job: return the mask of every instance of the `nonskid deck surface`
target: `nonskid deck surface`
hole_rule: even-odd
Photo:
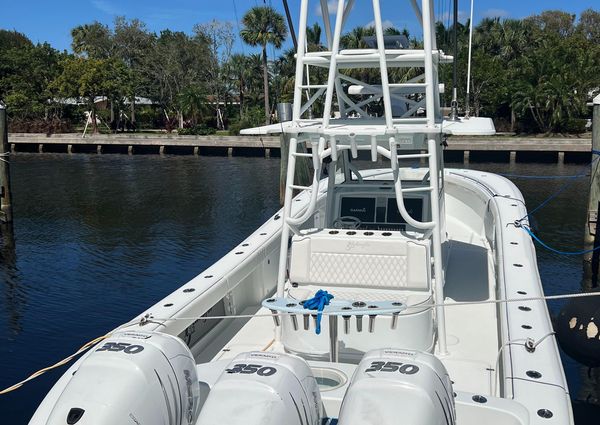
[[[440,357],[458,390],[480,394],[491,394],[494,382],[495,365],[498,347],[496,308],[495,304],[451,305],[458,302],[486,301],[494,298],[494,286],[493,263],[490,257],[490,251],[483,242],[479,245],[458,240],[449,240],[449,257],[445,284],[446,303],[451,307],[446,307],[446,321],[449,355]]]

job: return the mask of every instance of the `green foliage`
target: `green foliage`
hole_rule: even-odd
[[[62,109],[53,102],[53,94],[49,87],[50,82],[61,72],[60,60],[65,56],[46,43],[34,45],[22,34],[12,31],[0,30],[0,50],[2,54],[2,60],[0,60],[0,96],[9,106],[8,110],[12,120],[17,117],[21,120],[34,120],[38,122],[37,127],[44,126],[40,123],[60,119],[62,115]]]
[[[508,19],[484,19],[475,27],[473,43],[473,55],[471,89],[471,104],[474,115],[484,115],[493,117],[497,123],[510,122],[510,130],[517,131],[550,133],[555,132],[578,132],[582,130],[578,120],[587,114],[586,102],[589,92],[600,85],[600,27],[600,13],[588,9],[581,14],[579,21],[575,21],[575,16],[559,11],[548,11],[522,20]],[[458,25],[459,50],[459,69],[458,84],[459,100],[465,98],[466,65],[468,41],[468,26]],[[452,28],[445,29],[442,23],[438,23],[438,43],[445,52],[454,52],[450,45]],[[451,77],[450,66],[444,66],[441,72],[441,77],[447,87],[451,87]],[[449,105],[451,93],[447,90],[443,100]]]
[[[6,51],[12,49],[17,49],[22,48],[33,47],[33,43],[23,34],[16,31],[12,31],[0,29],[0,51]]]
[[[207,61],[210,57],[210,51],[207,45],[197,38],[192,37],[182,32],[175,32],[166,30],[161,32],[149,56],[147,71],[153,83],[151,90],[151,97],[157,101],[165,110],[168,115],[177,115],[179,119],[179,125],[181,129],[184,123],[183,112],[200,113],[200,108],[198,104],[201,100],[198,96],[205,92]]]
[[[79,57],[70,57],[62,61],[62,73],[50,84],[50,88],[55,91],[62,98],[73,98],[80,99],[85,102],[92,115],[92,125],[95,132],[98,130],[96,120],[97,109],[96,98],[102,96],[113,98],[123,97],[124,92],[128,92],[129,75],[125,66],[122,62],[114,59],[87,59]]]
[[[265,124],[269,124],[270,120],[269,86],[267,54],[267,45],[272,44],[275,48],[280,48],[285,40],[287,35],[287,28],[285,24],[283,16],[270,6],[256,6],[248,11],[242,19],[243,29],[239,32],[243,41],[251,46],[262,46],[262,52],[263,81],[264,97],[264,104]]]
[[[149,31],[143,22],[117,17],[112,27],[94,21],[71,30],[73,55],[57,51],[47,44],[35,44],[17,31],[0,30],[0,97],[7,102],[14,128],[36,131],[57,131],[69,128],[69,122],[80,124],[86,111],[99,114],[116,129],[121,119],[136,122],[138,127],[163,127],[170,131],[178,127],[187,134],[204,133],[209,127],[228,128],[236,135],[241,128],[257,126],[269,120],[275,102],[293,102],[296,63],[293,50],[284,51],[276,58],[267,58],[267,46],[281,48],[288,33],[284,18],[269,6],[251,8],[243,17],[240,35],[245,44],[262,48],[260,54],[231,54],[234,37],[231,24],[215,21],[195,26],[191,33],[166,30],[158,34]],[[471,114],[493,117],[499,130],[552,133],[577,133],[583,130],[583,120],[589,112],[585,105],[591,93],[600,86],[600,13],[589,8],[578,17],[559,11],[549,11],[524,19],[484,19],[474,29],[470,100]],[[468,41],[468,24],[458,24],[458,92],[460,104],[464,106]],[[373,28],[357,27],[342,36],[342,48],[365,48],[364,37],[375,34]],[[324,50],[324,31],[315,23],[307,29],[307,45],[310,52]],[[452,29],[436,23],[438,47],[447,54],[453,54]],[[373,69],[358,69],[341,73],[371,84],[381,84],[380,77]],[[441,103],[449,106],[452,82],[452,65],[441,65],[439,79],[447,86]],[[389,68],[390,80],[405,82],[421,74],[421,69]],[[388,27],[386,34],[406,34],[413,49],[423,44],[404,31]],[[310,73],[312,82],[326,79],[327,69],[312,67]],[[136,105],[135,96],[152,99],[153,106]],[[323,111],[322,97],[313,104],[312,111],[317,115]],[[366,106],[368,113],[381,113],[381,103]],[[99,109],[94,97],[106,97],[108,101]],[[84,105],[71,105],[78,98]]]
[[[205,110],[208,105],[214,112],[218,128],[223,129],[224,127],[222,103],[228,99],[227,70],[225,65],[231,57],[231,51],[234,40],[234,36],[231,23],[214,20],[208,23],[195,25],[194,32],[197,40],[202,43],[207,45],[210,52],[210,54],[207,58],[205,69],[206,75],[206,96],[210,95],[212,102],[208,103],[204,100],[202,103]]]
[[[285,24],[283,16],[277,12],[274,8],[267,6],[257,6],[249,10],[244,16],[242,20],[243,29],[240,32],[241,39],[246,43],[252,46],[259,46],[264,47],[272,43],[277,49],[281,47],[287,35],[287,28]]]
[[[106,59],[112,57],[114,53],[113,36],[112,32],[107,26],[96,21],[90,24],[81,25],[76,27],[71,30],[72,41],[71,46],[74,52],[79,55],[84,55],[89,58],[94,59]]]
[[[262,125],[262,111],[259,107],[255,107],[248,110],[244,115],[244,116],[230,124],[229,129],[229,135],[238,135],[242,129],[249,128],[257,127]]]
[[[178,135],[211,135],[215,134],[217,130],[214,128],[209,127],[205,124],[202,124],[191,127],[185,127],[177,130]]]

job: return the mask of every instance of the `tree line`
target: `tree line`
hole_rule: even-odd
[[[579,17],[560,11],[549,11],[523,19],[510,19],[488,18],[483,20],[474,28],[473,41],[472,77],[470,86],[472,114],[493,117],[498,129],[522,132],[557,133],[578,133],[584,130],[587,117],[591,117],[591,109],[586,105],[593,96],[600,94],[600,12],[589,9],[582,12]],[[466,92],[468,40],[468,26],[459,24],[457,28],[459,52],[458,58],[459,100],[463,105]],[[439,45],[447,52],[452,52],[450,33],[454,30],[438,23],[436,32]],[[442,75],[447,88],[451,86],[451,75],[447,66]],[[447,90],[445,100],[449,102],[450,94]]]
[[[238,35],[230,23],[216,21],[195,25],[190,33],[168,30],[152,33],[141,20],[117,17],[112,27],[96,22],[72,28],[72,53],[58,51],[47,43],[34,44],[26,36],[15,31],[0,30],[0,96],[9,106],[11,131],[70,132],[88,119],[94,130],[161,128],[186,134],[204,134],[227,129],[234,133],[245,127],[260,125],[273,120],[275,103],[293,99],[295,61],[293,50],[284,51],[276,58],[272,54],[284,44],[288,33],[284,18],[274,9],[265,6],[251,8],[242,19]],[[589,113],[586,103],[600,86],[600,13],[586,9],[579,17],[558,11],[549,11],[523,19],[484,19],[474,28],[470,108],[471,115],[492,116],[498,129],[522,132],[582,132]],[[458,89],[461,108],[465,105],[469,23],[457,25],[458,43]],[[374,34],[373,28],[357,27],[343,36],[342,48],[365,48],[364,37]],[[450,55],[453,51],[451,34],[455,29],[438,21],[436,28],[438,46]],[[324,50],[321,27],[315,24],[307,29],[308,51]],[[237,35],[247,45],[260,47],[260,54],[234,53],[232,47]],[[354,77],[375,85],[379,76],[372,70],[353,70]],[[393,70],[392,78],[400,82],[418,75],[420,70]],[[404,31],[386,27],[386,34],[404,34],[413,48],[421,47],[421,41]],[[452,79],[451,65],[442,65],[439,78],[450,88]],[[372,104],[368,113],[381,114],[381,105]],[[449,106],[451,90],[446,89],[442,102]],[[316,115],[322,105],[317,101],[312,107]]]

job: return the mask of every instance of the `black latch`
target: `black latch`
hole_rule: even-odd
[[[71,425],[75,424],[80,420],[84,413],[84,409],[78,408],[71,408],[68,414],[67,419],[67,425]]]

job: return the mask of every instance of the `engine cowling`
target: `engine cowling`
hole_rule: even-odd
[[[200,413],[197,425],[213,425],[217,424],[238,425],[320,425],[323,411],[318,385],[306,361],[296,356],[285,354],[258,352],[251,352],[238,355],[223,372],[211,389]]]
[[[454,425],[456,416],[454,399],[451,381],[443,364],[434,356],[426,352],[395,349],[377,349],[369,352],[363,357],[354,374],[342,404],[339,417],[339,425],[397,425],[401,424],[420,425]]]
[[[95,425],[134,424],[154,425],[165,424],[190,425],[195,423],[199,410],[199,386],[195,364],[192,354],[181,339],[167,334],[148,332],[119,332],[103,342],[89,355],[83,361],[70,380],[54,405],[47,420],[46,425]]]

